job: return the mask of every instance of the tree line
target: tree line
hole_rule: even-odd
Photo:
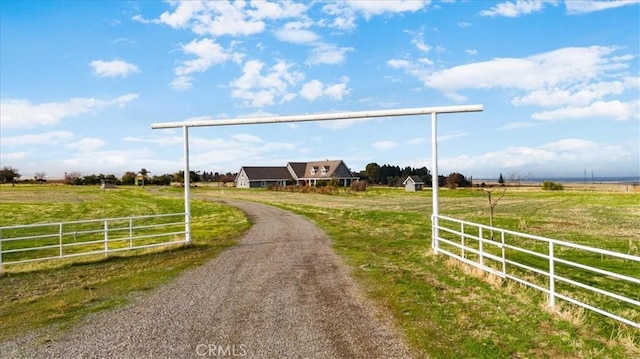
[[[119,177],[112,174],[94,174],[84,175],[79,172],[65,172],[64,183],[74,185],[98,185],[106,181],[118,185],[169,185],[174,182],[184,183],[184,170],[173,173],[157,175],[153,175],[147,169],[143,168],[138,171],[128,171]],[[370,184],[393,186],[403,186],[402,182],[409,176],[417,176],[428,186],[432,186],[432,175],[426,167],[415,168],[408,166],[402,168],[396,165],[385,164],[381,166],[375,162],[370,162],[362,171],[353,173],[362,180],[366,180]],[[205,182],[215,182],[224,184],[234,182],[237,173],[225,172],[190,171],[190,183]],[[461,187],[468,187],[473,185],[472,177],[468,178],[459,173],[455,172],[446,176],[438,175],[438,185],[452,188]],[[0,183],[15,183],[21,176],[18,169],[5,166],[0,171]],[[25,179],[24,182],[30,182],[41,183],[46,181],[44,172],[37,172],[32,179]],[[499,178],[504,181],[501,173]]]
[[[432,173],[425,167],[415,168],[408,166],[402,168],[397,165],[393,165],[385,164],[381,166],[377,162],[372,162],[366,165],[365,170],[359,172],[359,176],[361,180],[366,180],[371,184],[394,186],[403,186],[402,182],[409,176],[417,176],[424,182],[426,186],[432,186]],[[471,176],[468,178],[459,173],[455,172],[446,176],[438,175],[438,185],[452,188],[461,187],[469,187],[473,185]]]
[[[65,172],[63,182],[72,185],[98,185],[104,182],[108,182],[118,185],[169,185],[173,182],[184,183],[184,171],[178,171],[173,173],[157,175],[153,175],[147,169],[143,168],[138,171],[127,171],[122,176],[118,177],[113,174],[92,174],[84,175],[78,171]],[[202,182],[217,182],[225,184],[234,181],[237,174],[229,172],[225,173],[201,171],[190,171],[190,176],[189,178],[191,183]],[[8,166],[4,166],[0,171],[0,183],[16,183],[22,176],[18,169]],[[23,179],[22,182],[42,183],[47,182],[45,172],[37,172],[32,179]]]

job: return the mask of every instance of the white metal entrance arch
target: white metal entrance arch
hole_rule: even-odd
[[[151,129],[176,128],[183,128],[184,144],[184,191],[185,213],[185,242],[190,245],[191,239],[190,182],[188,128],[193,127],[225,126],[236,125],[300,122],[355,119],[421,115],[431,115],[432,139],[432,193],[433,217],[436,222],[439,214],[438,181],[437,138],[437,114],[450,113],[478,112],[483,111],[483,105],[462,105],[458,106],[426,107],[415,108],[333,113],[249,118],[199,120],[178,122],[156,123],[151,125]],[[434,241],[438,238],[437,222],[432,227],[432,248],[437,251]]]

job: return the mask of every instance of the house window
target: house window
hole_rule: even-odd
[[[318,167],[317,166],[313,166],[312,168],[311,166],[310,173],[312,175],[313,175],[318,171]]]
[[[325,166],[323,166],[321,173],[322,175],[326,175],[328,170],[329,169]]]
[[[266,181],[261,181],[261,187],[266,187]]]

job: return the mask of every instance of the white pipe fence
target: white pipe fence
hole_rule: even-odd
[[[506,278],[546,293],[548,297],[549,306],[554,307],[558,298],[611,318],[636,328],[640,328],[640,256],[616,252],[549,238],[542,237],[484,225],[440,215],[432,215],[432,223],[434,227],[433,245],[435,253],[442,253],[502,278]]]
[[[101,254],[106,256],[110,253],[163,246],[182,244],[186,243],[186,235],[184,217],[184,213],[151,215],[51,223],[8,226],[0,227],[0,267],[8,265],[64,258]]]

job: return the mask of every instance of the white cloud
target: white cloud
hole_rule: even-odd
[[[265,75],[262,74],[265,64],[258,60],[250,60],[245,63],[243,69],[243,75],[230,84],[234,88],[231,93],[232,97],[244,100],[245,106],[254,107],[263,107],[269,105],[273,105],[278,97],[280,98],[280,103],[288,101],[294,97],[288,90],[289,86],[294,85],[304,79],[304,75],[298,71],[292,70],[293,65],[284,61],[279,61],[273,66],[268,71]]]
[[[465,22],[458,22],[457,25],[462,28],[468,28],[472,26],[471,23]]]
[[[610,47],[593,46],[578,48],[565,48],[523,58],[497,58],[492,60],[462,65],[433,73],[425,79],[426,84],[445,93],[452,93],[458,89],[465,88],[478,88],[487,89],[496,87],[511,88],[530,90],[570,82],[584,81],[602,74],[610,70],[622,67],[627,67],[627,65],[606,57],[617,49]]]
[[[497,16],[514,17],[530,14],[536,12],[540,12],[543,8],[545,3],[550,3],[556,6],[557,0],[517,0],[514,2],[508,1],[498,4],[487,10],[480,11],[480,15],[493,17]]]
[[[266,27],[264,20],[275,20],[287,18],[295,18],[303,16],[307,9],[307,4],[290,2],[242,1],[233,2],[225,1],[216,1],[204,2],[203,1],[172,1],[168,3],[176,9],[162,13],[159,18],[151,20],[146,19],[139,15],[134,16],[132,20],[147,24],[151,23],[164,24],[177,29],[188,28],[195,33],[202,36],[209,35],[216,37],[225,35],[238,36],[247,36],[263,32]]]
[[[581,175],[583,169],[587,168],[614,176],[624,174],[624,165],[639,160],[637,148],[638,143],[626,143],[616,144],[602,143],[576,138],[567,138],[536,146],[517,146],[509,147],[499,150],[476,155],[464,155],[441,157],[439,163],[442,172],[455,171],[476,176],[488,176],[492,174],[485,174],[487,168],[505,171],[525,171],[531,173],[536,177],[552,176],[557,177],[576,177]]]
[[[355,124],[367,122],[372,121],[382,121],[378,118],[357,118],[355,119],[342,120],[328,121],[323,121],[318,123],[318,126],[325,129],[336,130],[341,130],[349,128]]]
[[[458,102],[466,99],[458,92],[463,89],[475,89],[488,90],[497,88],[510,89],[511,103],[517,106],[530,105],[557,108],[553,110],[534,114],[535,119],[552,119],[600,116],[621,119],[631,118],[638,105],[634,102],[608,101],[606,96],[622,96],[638,88],[639,78],[626,75],[633,56],[613,56],[618,49],[614,47],[591,46],[578,48],[565,48],[521,58],[497,58],[492,60],[462,65],[431,73],[417,69],[414,64],[404,70],[423,80],[426,86],[436,89]],[[601,81],[609,77],[614,81]]]
[[[326,86],[320,81],[316,79],[310,81],[304,84],[300,92],[301,96],[306,99],[312,101],[324,96],[329,97],[335,100],[340,100],[346,95],[350,93],[350,91],[347,86],[349,80],[347,77],[343,77],[341,83],[335,84],[331,84]]]
[[[581,139],[573,138],[569,138],[567,139],[563,139],[558,141],[545,144],[539,147],[550,151],[592,151],[598,149],[598,143],[591,141]]]
[[[351,30],[355,28],[358,16],[361,16],[368,20],[374,16],[407,12],[415,12],[424,9],[430,4],[431,0],[396,0],[392,1],[388,0],[378,0],[368,1],[362,0],[360,1],[348,1],[331,3],[324,5],[322,9],[326,14],[330,15],[330,19],[321,22],[323,25],[341,30]]]
[[[465,50],[466,53],[472,56],[474,56],[478,54],[478,51],[474,49],[469,49]]]
[[[547,3],[556,7],[558,0],[517,0],[515,1],[508,1],[498,4],[487,10],[480,11],[480,15],[494,17],[498,16],[511,17],[516,17],[542,11]],[[606,10],[636,4],[640,2],[640,0],[565,0],[564,4],[566,8],[566,13],[570,15],[577,15]]]
[[[583,14],[593,12],[601,11],[614,8],[636,4],[640,3],[640,0],[583,0],[579,1],[571,0],[565,0],[564,5],[565,3],[567,14]]]
[[[195,55],[196,59],[183,61],[181,66],[177,67],[174,72],[178,76],[183,76],[188,75],[194,72],[204,72],[212,66],[231,60],[239,61],[242,57],[242,55],[237,53],[228,52],[220,45],[210,38],[206,38],[199,40],[195,39],[182,47],[183,53],[190,55]]]
[[[182,135],[154,135],[145,137],[126,136],[122,140],[126,142],[137,143],[149,143],[161,146],[172,146],[181,144],[185,141]]]
[[[128,62],[120,60],[106,61],[98,60],[94,60],[89,63],[89,65],[93,70],[94,75],[100,77],[125,77],[134,73],[140,72],[137,66]]]
[[[596,100],[599,100],[609,95],[617,95],[621,94],[627,89],[632,89],[634,85],[632,81],[614,81],[612,82],[599,82],[586,85],[584,84],[577,84],[573,86],[565,88],[545,88],[531,91],[523,96],[513,98],[511,103],[517,106],[524,105],[534,105],[546,107],[554,107],[563,105],[582,106],[589,104]]]
[[[363,1],[354,1],[343,3],[347,6],[363,15],[366,19],[370,19],[373,16],[389,13],[415,12],[424,8],[430,4],[429,0],[424,1],[414,0],[373,0],[367,1],[361,0]]]
[[[247,11],[247,14],[252,17],[258,19],[271,19],[278,20],[276,19],[295,18],[304,15],[308,8],[306,4],[289,1],[283,2],[255,1],[251,1],[250,5],[253,9]]]
[[[596,101],[587,106],[579,107],[570,106],[548,111],[533,113],[532,118],[538,120],[566,120],[592,118],[606,118],[616,120],[626,120],[634,118],[640,118],[640,99],[627,102],[622,102],[617,100],[611,101]]]
[[[174,78],[170,84],[168,86],[177,91],[182,91],[187,90],[192,87],[192,84],[193,78],[189,76],[179,76],[175,78]]]
[[[400,59],[391,59],[387,61],[387,65],[393,68],[408,68],[412,65],[411,64],[408,60]]]
[[[106,143],[105,141],[99,138],[83,138],[78,141],[73,143],[70,143],[65,146],[67,149],[81,151],[88,151],[92,152],[104,146]]]
[[[385,150],[395,148],[397,144],[395,142],[391,141],[379,141],[373,143],[373,147],[377,149]]]
[[[314,32],[307,29],[313,24],[310,22],[290,22],[285,24],[283,28],[275,31],[274,34],[277,39],[281,41],[286,42],[297,44],[312,44],[319,41],[320,37]]]
[[[106,108],[115,106],[122,107],[127,103],[137,98],[139,94],[128,94],[116,98],[107,100],[92,98],[74,98],[64,102],[52,102],[33,105],[28,100],[0,98],[0,113],[2,113],[2,120],[0,123],[0,127],[4,129],[13,128],[32,128],[38,126],[48,126],[58,124],[63,118],[73,117],[89,113],[95,113]]]
[[[304,98],[310,100],[314,100],[322,96],[323,88],[323,83],[318,80],[313,80],[304,84],[299,94]]]
[[[0,152],[0,159],[4,160],[0,162],[6,163],[10,161],[21,161],[27,158],[28,158],[29,154],[28,152],[9,152],[4,151]],[[23,176],[21,177],[24,177],[24,173]]]
[[[176,77],[169,85],[172,89],[179,91],[183,91],[192,87],[193,77],[188,75],[194,73],[207,71],[210,67],[230,61],[239,63],[245,55],[238,52],[234,52],[232,48],[227,50],[210,38],[204,38],[199,40],[195,39],[189,43],[180,47],[185,55],[193,55],[197,58],[182,61],[174,70]]]
[[[16,136],[4,137],[2,139],[2,146],[10,147],[46,145],[54,145],[66,142],[70,140],[74,137],[73,133],[69,131],[50,131],[52,132],[47,132],[35,134],[29,134]]]
[[[231,138],[235,140],[240,142],[251,143],[261,143],[265,141],[260,138],[260,137],[248,134],[236,134],[231,136]]]
[[[416,48],[422,52],[428,52],[432,50],[432,47],[425,43],[423,37],[424,36],[423,32],[419,32],[411,41],[411,42]]]
[[[330,65],[343,63],[348,52],[354,51],[353,47],[339,47],[332,44],[320,43],[312,50],[310,55],[306,62],[309,65],[329,64]]]

